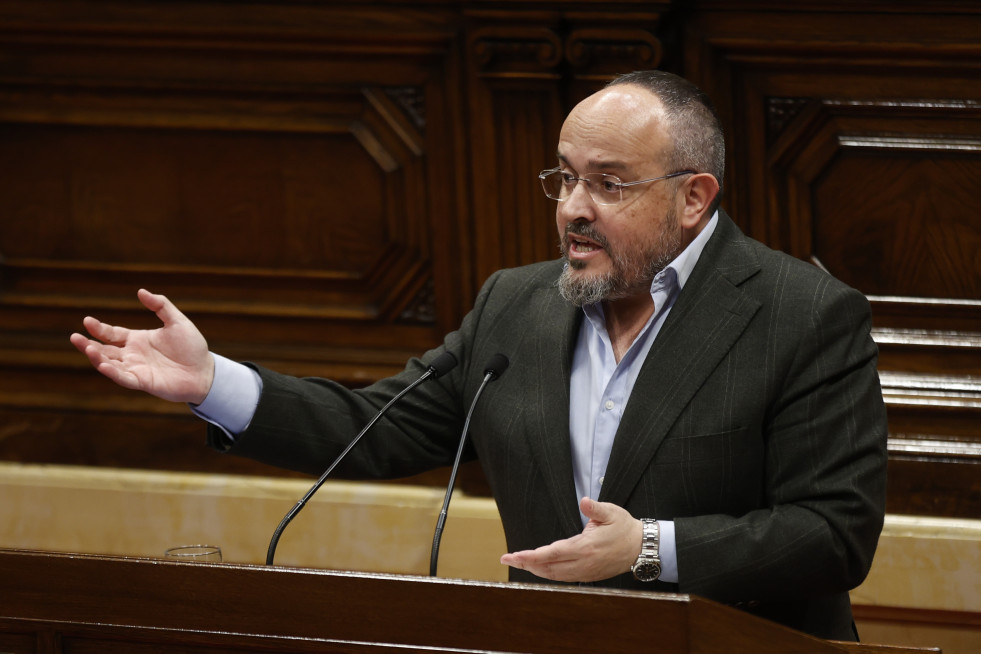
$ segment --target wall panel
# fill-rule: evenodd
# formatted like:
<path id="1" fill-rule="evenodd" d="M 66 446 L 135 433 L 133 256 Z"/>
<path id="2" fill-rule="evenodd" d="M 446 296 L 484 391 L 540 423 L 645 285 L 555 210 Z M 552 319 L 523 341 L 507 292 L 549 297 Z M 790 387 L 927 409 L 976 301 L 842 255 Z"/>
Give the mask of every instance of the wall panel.
<path id="1" fill-rule="evenodd" d="M 134 299 L 139 286 L 167 294 L 200 325 L 215 351 L 299 374 L 327 375 L 356 386 L 399 370 L 407 357 L 432 346 L 461 316 L 461 278 L 470 279 L 455 220 L 467 187 L 459 183 L 458 127 L 444 117 L 460 115 L 455 53 L 458 34 L 443 11 L 421 11 L 397 2 L 390 11 L 331 2 L 320 5 L 247 3 L 1 2 L 0 7 L 0 368 L 0 413 L 7 417 L 0 455 L 10 460 L 84 462 L 96 465 L 184 468 L 200 445 L 181 438 L 190 427 L 185 409 L 121 393 L 83 368 L 65 339 L 87 313 L 117 324 L 149 327 L 156 322 Z"/>
<path id="2" fill-rule="evenodd" d="M 831 272 L 870 296 L 890 425 L 890 511 L 966 517 L 981 515 L 981 225 L 975 203 L 981 194 L 981 9 L 966 1 L 682 2 L 520 0 L 324 2 L 162 2 L 0 0 L 0 459 L 18 461 L 254 472 L 253 464 L 208 456 L 200 447 L 201 427 L 182 408 L 124 392 L 97 376 L 66 342 L 85 314 L 133 327 L 155 324 L 133 297 L 140 286 L 169 294 L 196 321 L 218 352 L 296 374 L 329 376 L 354 386 L 391 374 L 457 324 L 492 271 L 556 256 L 553 207 L 541 194 L 536 174 L 551 165 L 562 119 L 573 104 L 619 72 L 656 67 L 683 73 L 712 95 L 726 128 L 730 153 L 724 205 L 748 234 Z M 487 492 L 476 472 L 462 481 L 470 490 Z"/>
<path id="3" fill-rule="evenodd" d="M 881 348 L 880 372 L 890 420 L 890 511 L 976 517 L 981 479 L 981 357 L 977 346 L 981 343 L 981 223 L 975 202 L 981 189 L 981 84 L 981 46 L 976 37 L 981 26 L 979 9 L 967 3 L 936 4 L 868 2 L 803 4 L 788 10 L 782 3 L 759 2 L 736 7 L 731 3 L 701 2 L 687 26 L 686 72 L 718 101 L 731 141 L 728 206 L 748 233 L 776 248 L 818 265 L 868 295 L 873 307 L 873 335 Z"/>

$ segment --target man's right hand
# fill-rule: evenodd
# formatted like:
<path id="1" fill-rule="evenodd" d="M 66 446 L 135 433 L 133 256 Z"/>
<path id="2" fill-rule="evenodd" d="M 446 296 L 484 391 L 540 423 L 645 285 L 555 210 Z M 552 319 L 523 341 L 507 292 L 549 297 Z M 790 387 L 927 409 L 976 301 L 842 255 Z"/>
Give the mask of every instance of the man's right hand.
<path id="1" fill-rule="evenodd" d="M 166 400 L 200 404 L 208 394 L 214 377 L 214 363 L 205 338 L 190 320 L 183 315 L 166 297 L 141 289 L 138 293 L 138 299 L 162 321 L 162 327 L 150 330 L 133 330 L 103 323 L 92 317 L 86 317 L 82 322 L 92 339 L 76 332 L 70 336 L 71 343 L 85 355 L 99 372 L 125 388 L 141 390 Z"/>

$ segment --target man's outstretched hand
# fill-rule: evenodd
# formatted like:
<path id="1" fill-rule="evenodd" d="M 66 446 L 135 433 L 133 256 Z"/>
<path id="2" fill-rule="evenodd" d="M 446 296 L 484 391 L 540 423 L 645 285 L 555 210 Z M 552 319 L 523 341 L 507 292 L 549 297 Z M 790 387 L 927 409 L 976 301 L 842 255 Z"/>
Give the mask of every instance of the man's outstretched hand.
<path id="1" fill-rule="evenodd" d="M 642 523 L 623 508 L 611 503 L 599 502 L 584 497 L 580 502 L 580 510 L 589 520 L 583 532 L 571 538 L 558 541 L 535 549 L 506 554 L 501 559 L 502 564 L 525 570 L 539 577 L 557 581 L 582 582 L 600 581 L 628 571 L 640 553 L 642 537 Z"/>
<path id="2" fill-rule="evenodd" d="M 85 317 L 82 323 L 92 338 L 74 332 L 70 338 L 73 345 L 86 356 L 99 372 L 125 388 L 141 390 L 166 400 L 200 404 L 208 394 L 214 377 L 214 363 L 203 335 L 166 297 L 141 289 L 138 293 L 139 300 L 161 320 L 163 326 L 150 330 L 135 330 L 103 323 L 92 317 Z"/>

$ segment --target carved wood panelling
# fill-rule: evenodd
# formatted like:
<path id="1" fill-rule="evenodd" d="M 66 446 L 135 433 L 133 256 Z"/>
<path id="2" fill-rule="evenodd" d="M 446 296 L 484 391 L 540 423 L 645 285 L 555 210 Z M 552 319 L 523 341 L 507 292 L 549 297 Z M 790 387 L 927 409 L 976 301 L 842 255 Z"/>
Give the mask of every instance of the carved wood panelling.
<path id="1" fill-rule="evenodd" d="M 576 3 L 567 7 L 538 15 L 530 13 L 523 24 L 500 12 L 469 11 L 467 37 L 472 135 L 474 220 L 474 259 L 477 284 L 499 268 L 530 263 L 557 256 L 553 205 L 542 194 L 537 172 L 554 165 L 560 125 L 573 105 L 619 73 L 660 66 L 663 58 L 660 18 L 668 3 Z"/>
<path id="2" fill-rule="evenodd" d="M 957 101 L 924 103 L 827 100 L 814 103 L 794 120 L 770 149 L 770 171 L 776 202 L 784 212 L 786 229 L 774 232 L 770 240 L 785 239 L 785 248 L 794 255 L 810 259 L 842 280 L 872 296 L 946 299 L 949 304 L 981 298 L 981 269 L 976 254 L 981 248 L 981 225 L 966 209 L 972 205 L 981 167 L 981 123 L 981 103 Z"/>
<path id="3" fill-rule="evenodd" d="M 63 5 L 62 21 L 43 21 L 26 5 L 7 3 L 6 57 L 0 70 L 0 131 L 6 146 L 0 156 L 4 174 L 0 243 L 3 253 L 3 299 L 7 305 L 77 304 L 95 312 L 118 307 L 141 278 L 200 307 L 221 313 L 373 321 L 401 315 L 432 274 L 428 260 L 433 222 L 424 128 L 424 81 L 433 76 L 448 37 L 411 14 L 383 19 L 350 11 L 282 14 L 288 25 L 259 26 L 262 16 L 251 10 L 233 18 L 204 6 L 180 6 L 161 22 L 148 6 L 133 14 L 111 3 L 85 20 Z M 350 66 L 352 50 L 371 49 L 363 65 Z M 192 31 L 174 19 L 180 15 L 202 19 Z M 53 278 L 64 284 L 56 295 L 49 285 Z M 343 30 L 344 39 L 318 42 Z M 401 86 L 385 85 L 393 71 Z M 319 20 L 323 35 L 311 29 Z"/>
<path id="4" fill-rule="evenodd" d="M 873 335 L 880 347 L 880 374 L 890 422 L 889 510 L 975 517 L 981 513 L 981 387 L 981 257 L 981 221 L 976 207 L 981 185 L 981 88 L 975 83 L 981 68 L 981 47 L 975 37 L 981 25 L 981 14 L 962 6 L 946 18 L 919 6 L 881 13 L 869 3 L 854 6 L 865 18 L 831 8 L 806 15 L 780 11 L 766 1 L 745 14 L 727 11 L 721 4 L 709 2 L 689 27 L 686 71 L 717 100 L 730 137 L 729 193 L 725 203 L 751 236 L 812 262 L 868 295 L 873 307 Z"/>
<path id="5" fill-rule="evenodd" d="M 823 267 L 871 297 L 891 433 L 890 510 L 977 515 L 981 403 L 981 224 L 978 217 L 981 135 L 981 10 L 969 3 L 788 2 L 519 0 L 406 2 L 93 2 L 0 0 L 0 458 L 185 469 L 201 459 L 200 429 L 183 408 L 132 395 L 99 378 L 66 342 L 85 314 L 136 327 L 155 324 L 133 297 L 140 285 L 169 294 L 198 323 L 216 351 L 295 374 L 325 375 L 356 386 L 392 373 L 457 325 L 484 279 L 495 270 L 557 256 L 553 205 L 541 192 L 536 173 L 552 164 L 562 120 L 570 107 L 618 73 L 654 67 L 682 72 L 712 95 L 725 125 L 730 154 L 724 205 L 749 235 Z"/>
<path id="6" fill-rule="evenodd" d="M 328 376 L 356 386 L 398 371 L 407 357 L 431 347 L 460 320 L 460 280 L 470 268 L 460 251 L 458 130 L 446 117 L 461 114 L 449 55 L 455 37 L 444 12 L 363 10 L 343 3 L 256 5 L 252 3 L 109 3 L 0 3 L 0 339 L 0 457 L 17 460 L 185 468 L 201 456 L 201 427 L 180 407 L 120 392 L 86 367 L 66 341 L 86 314 L 137 328 L 156 322 L 134 299 L 140 286 L 168 294 L 199 324 L 215 351 L 298 374 Z M 228 461 L 245 472 L 252 464 Z"/>

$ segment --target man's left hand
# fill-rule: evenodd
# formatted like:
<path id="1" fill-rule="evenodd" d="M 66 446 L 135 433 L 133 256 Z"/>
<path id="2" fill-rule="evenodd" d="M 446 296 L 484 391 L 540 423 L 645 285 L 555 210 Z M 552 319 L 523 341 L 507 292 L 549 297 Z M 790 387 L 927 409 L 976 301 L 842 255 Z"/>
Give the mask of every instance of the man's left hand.
<path id="1" fill-rule="evenodd" d="M 588 582 L 604 580 L 628 571 L 640 553 L 642 538 L 642 523 L 621 507 L 611 503 L 599 502 L 584 497 L 580 502 L 580 510 L 589 520 L 582 533 L 571 538 L 554 542 L 536 549 L 504 554 L 500 563 L 530 572 L 537 576 L 555 581 Z"/>

